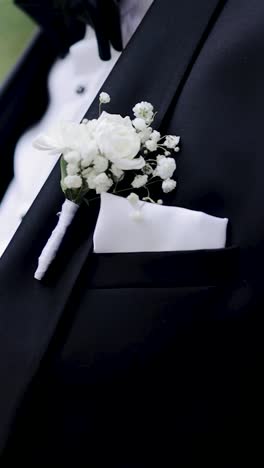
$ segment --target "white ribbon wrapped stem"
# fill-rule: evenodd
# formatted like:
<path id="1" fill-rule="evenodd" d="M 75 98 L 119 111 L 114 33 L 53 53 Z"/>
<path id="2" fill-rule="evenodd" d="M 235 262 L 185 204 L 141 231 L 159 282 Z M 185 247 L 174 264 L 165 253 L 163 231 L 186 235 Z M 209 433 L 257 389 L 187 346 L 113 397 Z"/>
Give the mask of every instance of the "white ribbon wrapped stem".
<path id="1" fill-rule="evenodd" d="M 44 248 L 38 260 L 38 267 L 35 273 L 34 278 L 38 280 L 42 279 L 46 272 L 53 259 L 54 259 L 62 241 L 68 227 L 71 223 L 79 207 L 80 206 L 69 200 L 67 198 L 62 206 L 60 215 L 59 220 L 49 239 Z"/>

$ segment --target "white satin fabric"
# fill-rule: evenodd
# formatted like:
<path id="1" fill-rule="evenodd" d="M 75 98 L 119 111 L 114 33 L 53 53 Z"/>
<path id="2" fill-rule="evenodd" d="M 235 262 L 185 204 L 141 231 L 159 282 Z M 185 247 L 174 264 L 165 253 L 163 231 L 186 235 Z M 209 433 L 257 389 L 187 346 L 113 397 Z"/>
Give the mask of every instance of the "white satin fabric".
<path id="1" fill-rule="evenodd" d="M 173 251 L 178 251 L 225 248 L 226 242 L 226 234 L 228 219 L 215 217 L 204 213 L 172 206 L 162 206 L 146 202 L 139 202 L 139 206 L 135 207 L 125 198 L 105 193 L 101 195 L 101 206 L 94 234 L 94 253 L 150 252 Z M 141 216 L 137 219 L 134 214 L 139 211 Z"/>
<path id="2" fill-rule="evenodd" d="M 51 69 L 48 77 L 49 103 L 48 109 L 39 123 L 27 131 L 20 139 L 17 144 L 14 157 L 14 178 L 10 185 L 0 206 L 0 257 L 13 236 L 23 217 L 26 213 L 55 165 L 60 155 L 49 155 L 32 147 L 32 142 L 40 133 L 44 133 L 59 120 L 80 121 L 91 104 L 120 56 L 119 51 L 111 50 L 112 58 L 108 61 L 103 61 L 99 58 L 96 38 L 93 30 L 88 28 L 85 38 L 72 46 L 67 57 L 57 60 Z M 147 11 L 153 0 L 122 0 L 121 7 L 122 30 L 125 47 Z M 78 86 L 83 86 L 86 91 L 80 95 L 76 92 Z"/>

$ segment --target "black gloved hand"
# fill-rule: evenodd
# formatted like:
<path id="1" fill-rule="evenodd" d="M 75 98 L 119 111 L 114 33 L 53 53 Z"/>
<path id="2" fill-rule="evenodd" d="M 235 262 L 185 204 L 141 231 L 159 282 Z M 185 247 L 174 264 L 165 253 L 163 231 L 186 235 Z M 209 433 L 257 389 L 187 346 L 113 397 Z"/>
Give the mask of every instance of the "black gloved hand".
<path id="1" fill-rule="evenodd" d="M 17 5 L 33 18 L 45 31 L 49 35 L 61 54 L 65 54 L 72 44 L 83 38 L 85 31 L 86 24 L 90 24 L 94 29 L 97 37 L 99 53 L 100 57 L 104 60 L 111 59 L 110 44 L 117 50 L 122 51 L 122 40 L 119 9 L 119 4 L 120 0 L 14 0 L 15 4 Z"/>
<path id="2" fill-rule="evenodd" d="M 99 53 L 102 59 L 106 60 L 111 57 L 110 50 L 110 42 L 116 50 L 122 51 L 122 40 L 120 23 L 119 4 L 119 0 L 59 0 L 60 3 L 64 5 L 66 15 L 71 15 L 81 21 L 92 25 L 95 31 L 97 38 L 99 50 Z"/>

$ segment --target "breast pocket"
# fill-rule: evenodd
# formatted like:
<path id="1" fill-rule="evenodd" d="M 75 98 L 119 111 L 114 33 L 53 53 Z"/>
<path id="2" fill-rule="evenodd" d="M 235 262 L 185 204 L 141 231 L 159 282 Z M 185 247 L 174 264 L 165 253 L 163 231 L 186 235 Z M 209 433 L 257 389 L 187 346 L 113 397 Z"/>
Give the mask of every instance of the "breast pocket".
<path id="1" fill-rule="evenodd" d="M 240 274 L 239 247 L 223 248 L 225 249 L 173 252 L 94 254 L 87 259 L 87 265 L 80 278 L 82 294 L 79 304 L 79 311 L 76 323 L 76 335 L 83 336 L 84 342 L 90 337 L 97 351 L 101 342 L 104 351 L 108 352 L 111 348 L 116 351 L 138 341 L 147 343 L 150 336 L 154 333 L 156 344 L 159 336 L 162 341 L 170 339 L 174 341 L 185 334 L 184 330 L 191 334 L 199 328 L 222 327 L 219 323 L 233 318 L 233 302 L 240 311 L 240 298 L 248 300 L 244 292 L 245 286 Z"/>
<path id="2" fill-rule="evenodd" d="M 83 418 L 85 404 L 89 422 L 91 417 L 90 401 L 87 397 L 87 391 L 94 389 L 93 409 L 96 407 L 94 420 L 117 440 L 132 440 L 145 441 L 145 434 L 152 434 L 151 440 L 161 437 L 165 429 L 177 439 L 177 433 L 184 431 L 211 431 L 223 426 L 223 432 L 240 410 L 238 397 L 245 370 L 245 356 L 249 322 L 244 319 L 250 297 L 239 273 L 239 248 L 233 247 L 225 249 L 205 251 L 126 254 L 95 254 L 87 259 L 87 265 L 79 279 L 81 283 L 74 305 L 74 318 L 59 359 L 59 373 L 64 394 L 69 389 L 70 399 L 74 388 L 78 402 L 83 391 L 81 413 Z"/>
<path id="3" fill-rule="evenodd" d="M 152 340 L 156 347 L 163 344 L 190 343 L 195 337 L 199 340 L 205 333 L 211 339 L 215 331 L 219 337 L 225 321 L 232 321 L 235 314 L 243 314 L 242 310 L 248 301 L 248 297 L 245 293 L 246 288 L 239 271 L 239 249 L 235 247 L 225 249 L 201 251 L 124 254 L 94 254 L 87 259 L 87 267 L 83 270 L 80 280 L 79 295 L 75 304 L 75 320 L 71 332 L 73 359 L 86 361 L 88 352 L 93 362 L 94 356 L 98 353 L 108 359 L 124 350 L 144 345 L 147 350 Z M 231 329 L 227 325 L 226 332 Z"/>
<path id="4" fill-rule="evenodd" d="M 232 282 L 237 281 L 239 277 L 239 247 L 232 247 L 223 249 L 188 251 L 183 251 L 132 253 L 94 254 L 89 258 L 87 269 L 87 280 L 90 288 L 116 288 L 129 287 L 133 288 L 164 287 L 180 287 L 213 286 L 226 284 Z"/>

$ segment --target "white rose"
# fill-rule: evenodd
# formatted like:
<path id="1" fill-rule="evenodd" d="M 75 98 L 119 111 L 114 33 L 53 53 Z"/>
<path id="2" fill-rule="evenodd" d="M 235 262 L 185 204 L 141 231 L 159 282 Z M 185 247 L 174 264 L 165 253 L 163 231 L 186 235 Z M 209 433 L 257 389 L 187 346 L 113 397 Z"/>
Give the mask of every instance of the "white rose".
<path id="1" fill-rule="evenodd" d="M 146 175 L 137 175 L 132 182 L 132 184 L 131 184 L 133 188 L 139 188 L 143 186 L 147 183 L 148 179 L 148 176 Z"/>
<path id="2" fill-rule="evenodd" d="M 139 152 L 140 148 L 140 139 L 132 125 L 132 123 L 129 117 L 122 118 L 120 115 L 114 115 L 103 112 L 98 120 L 94 135 L 96 141 L 101 153 L 112 162 L 120 169 L 124 170 L 137 169 L 141 169 L 145 164 L 144 158 L 140 157 L 135 159 Z"/>
<path id="3" fill-rule="evenodd" d="M 166 179 L 170 179 L 176 169 L 176 163 L 174 159 L 172 158 L 166 158 L 164 157 L 158 161 L 158 164 L 156 170 L 156 175 L 165 180 Z"/>
<path id="4" fill-rule="evenodd" d="M 93 137 L 94 132 L 97 126 L 97 119 L 91 119 L 93 120 L 88 120 L 86 124 L 87 129 L 89 133 L 90 137 Z"/>
<path id="5" fill-rule="evenodd" d="M 105 173 L 104 173 L 97 175 L 94 180 L 94 182 L 97 195 L 98 194 L 105 192 L 106 192 L 110 189 L 113 184 L 113 183 L 112 179 L 108 177 Z"/>
<path id="6" fill-rule="evenodd" d="M 82 180 L 80 176 L 76 175 L 69 175 L 65 177 L 63 181 L 66 188 L 71 189 L 77 189 L 81 187 L 82 185 Z"/>
<path id="7" fill-rule="evenodd" d="M 176 181 L 172 179 L 167 179 L 163 181 L 162 185 L 162 189 L 164 193 L 168 193 L 174 190 L 176 186 Z"/>

